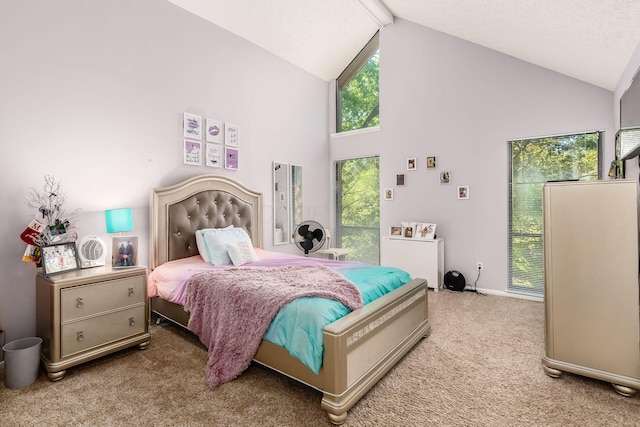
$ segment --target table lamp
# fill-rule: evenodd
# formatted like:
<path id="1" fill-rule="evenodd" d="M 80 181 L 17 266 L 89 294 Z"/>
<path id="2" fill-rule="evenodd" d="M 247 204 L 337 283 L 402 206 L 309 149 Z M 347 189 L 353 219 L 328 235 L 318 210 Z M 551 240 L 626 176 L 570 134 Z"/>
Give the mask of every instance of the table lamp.
<path id="1" fill-rule="evenodd" d="M 112 248 L 112 267 L 116 268 L 129 267 L 135 266 L 137 262 L 137 237 L 127 236 L 121 238 L 121 233 L 134 230 L 133 217 L 131 208 L 120 208 L 105 211 L 105 216 L 107 233 L 118 233 L 118 237 L 113 237 Z"/>

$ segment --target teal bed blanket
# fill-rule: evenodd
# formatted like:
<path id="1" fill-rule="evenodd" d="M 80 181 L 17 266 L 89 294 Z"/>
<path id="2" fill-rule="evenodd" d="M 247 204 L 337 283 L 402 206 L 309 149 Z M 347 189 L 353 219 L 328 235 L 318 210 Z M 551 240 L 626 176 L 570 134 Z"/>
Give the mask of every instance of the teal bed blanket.
<path id="1" fill-rule="evenodd" d="M 267 341 L 285 348 L 291 356 L 298 359 L 317 375 L 322 365 L 324 348 L 323 337 L 324 327 L 348 314 L 350 310 L 344 305 L 336 300 L 314 297 L 304 297 L 293 301 L 281 309 L 272 322 L 264 337 Z M 407 272 L 391 267 L 373 266 L 359 263 L 348 262 L 344 263 L 332 263 L 328 266 L 354 283 L 360 291 L 365 305 L 409 282 L 411 278 Z"/>

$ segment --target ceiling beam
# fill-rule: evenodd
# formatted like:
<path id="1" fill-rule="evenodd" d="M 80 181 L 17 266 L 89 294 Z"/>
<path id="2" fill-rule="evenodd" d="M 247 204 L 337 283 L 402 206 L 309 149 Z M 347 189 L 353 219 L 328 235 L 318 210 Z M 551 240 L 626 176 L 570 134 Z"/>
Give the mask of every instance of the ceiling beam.
<path id="1" fill-rule="evenodd" d="M 388 9 L 381 0 L 354 0 L 359 4 L 363 7 L 363 8 L 377 24 L 379 27 L 383 27 L 387 25 L 392 24 L 394 20 L 394 16 Z"/>

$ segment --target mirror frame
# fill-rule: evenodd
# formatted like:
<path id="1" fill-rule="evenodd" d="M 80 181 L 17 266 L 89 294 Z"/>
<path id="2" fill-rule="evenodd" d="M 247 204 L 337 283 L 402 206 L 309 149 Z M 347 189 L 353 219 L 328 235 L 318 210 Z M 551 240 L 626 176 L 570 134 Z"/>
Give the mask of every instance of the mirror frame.
<path id="1" fill-rule="evenodd" d="M 292 234 L 290 230 L 291 225 L 290 214 L 290 208 L 289 167 L 289 163 L 278 162 L 274 161 L 272 164 L 273 192 L 273 246 L 288 244 L 290 240 L 288 236 Z"/>
<path id="2" fill-rule="evenodd" d="M 291 206 L 291 234 L 291 242 L 294 243 L 295 239 L 294 233 L 298 225 L 303 222 L 304 218 L 303 211 L 303 166 L 292 164 L 290 168 L 290 179 L 291 201 L 290 208 Z"/>

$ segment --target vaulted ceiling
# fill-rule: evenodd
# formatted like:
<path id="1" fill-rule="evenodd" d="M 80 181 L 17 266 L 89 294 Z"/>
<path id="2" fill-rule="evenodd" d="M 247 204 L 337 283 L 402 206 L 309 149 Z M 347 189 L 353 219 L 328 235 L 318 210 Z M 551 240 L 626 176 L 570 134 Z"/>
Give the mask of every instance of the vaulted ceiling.
<path id="1" fill-rule="evenodd" d="M 460 38 L 613 91 L 640 40 L 640 1 L 636 0 L 268 0 L 168 0 L 173 3 L 267 50 L 318 77 L 328 81 L 337 77 L 381 25 L 374 17 L 380 7 L 394 17 L 401 18 Z"/>

